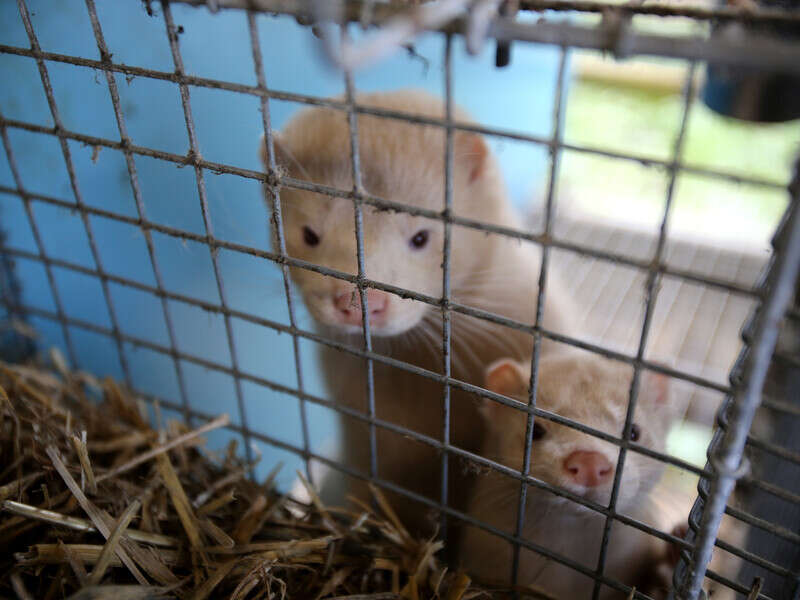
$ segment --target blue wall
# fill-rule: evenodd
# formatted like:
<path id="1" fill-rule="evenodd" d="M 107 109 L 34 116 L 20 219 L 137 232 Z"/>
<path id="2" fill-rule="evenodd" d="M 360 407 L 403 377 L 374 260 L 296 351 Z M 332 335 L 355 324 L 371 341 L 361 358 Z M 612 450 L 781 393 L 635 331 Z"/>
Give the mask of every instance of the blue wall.
<path id="1" fill-rule="evenodd" d="M 460 39 L 454 45 L 454 98 L 483 124 L 546 136 L 550 132 L 557 49 L 516 44 L 511 68 L 494 70 L 492 44 L 478 57 L 468 57 Z M 186 71 L 193 75 L 255 85 L 246 19 L 241 11 L 224 11 L 212 16 L 206 10 L 177 5 L 172 8 L 175 21 L 184 28 L 180 40 Z M 223 91 L 191 87 L 191 99 L 202 155 L 209 160 L 260 170 L 257 152 L 261 128 L 258 98 Z M 259 16 L 258 20 L 269 87 L 277 90 L 325 96 L 343 92 L 342 76 L 327 67 L 315 37 L 288 17 Z M 167 82 L 116 75 L 128 130 L 135 144 L 185 155 L 188 142 L 177 86 Z M 149 17 L 138 0 L 98 0 L 98 14 L 114 62 L 170 72 L 174 70 L 161 16 Z M 104 74 L 85 68 L 49 61 L 47 65 L 63 122 L 70 131 L 119 140 Z M 137 155 L 135 159 L 148 219 L 199 234 L 204 232 L 193 169 Z M 268 246 L 268 223 L 258 182 L 205 172 L 215 236 L 266 250 Z M 278 268 L 261 260 L 223 249 L 218 256 L 231 308 L 289 324 Z M 137 215 L 123 154 L 104 147 L 92 161 L 93 148 L 69 142 L 78 181 L 86 204 L 131 216 Z M 360 91 L 420 87 L 443 94 L 443 37 L 430 34 L 415 45 L 421 59 L 402 52 L 355 76 Z M 83 1 L 27 0 L 34 27 L 44 51 L 100 59 Z M 214 303 L 220 303 L 208 250 L 200 244 L 153 233 L 156 254 L 168 290 Z M 25 187 L 31 192 L 75 201 L 57 138 L 10 128 L 8 132 Z M 234 318 L 233 329 L 241 370 L 293 387 L 297 385 L 290 337 Z M 34 59 L 0 53 L 0 110 L 6 118 L 53 126 Z M 155 286 L 144 237 L 135 227 L 98 217 L 89 218 L 107 272 Z M 231 366 L 222 316 L 177 302 L 169 302 L 180 350 Z M 34 201 L 33 208 L 47 254 L 95 269 L 85 229 L 77 212 Z M 300 445 L 300 424 L 297 400 L 244 381 L 243 390 L 250 427 L 292 444 Z M 510 141 L 492 140 L 517 207 L 524 207 L 541 184 L 547 162 L 544 149 Z M 111 283 L 110 290 L 124 333 L 165 345 L 169 343 L 160 302 L 149 294 Z M 65 312 L 72 317 L 110 328 L 111 322 L 98 280 L 68 269 L 53 268 Z M 212 414 L 227 410 L 238 423 L 234 384 L 230 376 L 183 361 L 190 401 L 198 409 Z M 135 383 L 142 390 L 179 403 L 180 397 L 172 359 L 159 353 L 127 345 L 123 348 Z M 70 327 L 80 369 L 122 378 L 119 354 L 112 340 L 78 327 Z M 9 247 L 38 252 L 19 197 L 0 193 L 0 217 Z M 21 258 L 15 262 L 25 304 L 54 312 L 55 304 L 41 262 Z M 14 2 L 0 3 L 0 43 L 25 48 L 30 47 Z M 312 448 L 325 453 L 331 446 L 334 430 L 328 410 L 309 406 Z M 287 463 L 281 480 L 285 485 L 301 462 L 293 455 L 262 444 L 262 475 L 279 459 Z M 56 346 L 66 353 L 61 328 L 51 320 L 33 316 L 30 321 L 40 334 L 40 348 Z M 314 349 L 306 342 L 302 349 L 307 390 L 324 396 L 314 363 Z M 272 125 L 279 129 L 299 105 L 271 100 Z M 15 187 L 5 154 L 0 151 L 0 185 Z M 219 431 L 210 438 L 213 446 L 223 445 L 231 434 Z M 312 326 L 301 306 L 300 326 Z"/>

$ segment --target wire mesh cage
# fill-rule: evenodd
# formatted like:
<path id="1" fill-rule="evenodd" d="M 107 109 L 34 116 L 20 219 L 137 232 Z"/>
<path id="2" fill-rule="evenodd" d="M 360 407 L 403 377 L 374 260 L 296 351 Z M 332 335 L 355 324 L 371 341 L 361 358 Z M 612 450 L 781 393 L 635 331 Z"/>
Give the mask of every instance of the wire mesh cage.
<path id="1" fill-rule="evenodd" d="M 687 133 L 703 70 L 705 102 L 726 114 L 761 121 L 800 118 L 800 14 L 795 7 L 568 1 L 303 2 L 294 0 L 202 0 L 136 4 L 167 34 L 170 69 L 136 63 L 137 48 L 117 60 L 94 0 L 80 7 L 90 23 L 91 44 L 66 53 L 46 49 L 26 0 L 17 0 L 19 34 L 0 43 L 0 55 L 36 69 L 46 119 L 11 118 L 19 109 L 0 104 L 0 132 L 8 168 L 0 185 L 8 227 L 29 231 L 27 244 L 0 237 L 0 305 L 17 333 L 50 327 L 73 368 L 86 367 L 86 335 L 109 341 L 126 386 L 193 423 L 212 420 L 219 399 L 204 404 L 190 371 L 199 367 L 230 379 L 231 434 L 242 435 L 248 462 L 262 443 L 299 457 L 311 482 L 357 494 L 368 482 L 391 494 L 404 518 L 420 520 L 458 549 L 452 563 L 485 564 L 505 590 L 563 597 L 696 597 L 800 598 L 800 478 L 797 274 L 800 267 L 800 174 L 796 165 L 788 181 L 686 160 Z M 578 49 L 599 50 L 619 58 L 650 56 L 681 61 L 682 95 L 668 154 L 657 156 L 565 140 L 571 54 Z M 542 134 L 474 122 L 455 104 L 456 42 L 473 55 L 487 50 L 501 70 L 524 44 L 554 49 L 550 132 Z M 565 152 L 659 172 L 665 192 L 650 232 L 643 237 L 609 228 L 601 244 L 575 224 L 569 232 L 558 221 Z M 742 250 L 673 242 L 670 229 L 680 180 L 684 175 L 732 184 L 732 197 L 748 186 L 786 197 L 768 258 Z M 193 74 L 184 62 L 182 29 L 173 16 L 173 9 L 208 11 L 212 20 L 238 14 L 236 36 L 247 38 L 255 85 Z M 280 54 L 281 39 L 264 39 L 257 24 L 272 14 L 294 19 L 331 64 L 345 92 L 339 96 L 302 94 L 269 86 L 264 54 Z M 489 196 L 503 186 L 484 138 L 540 149 L 548 155 L 541 208 L 525 225 L 482 206 L 464 209 L 468 193 Z M 233 164 L 203 145 L 193 108 L 209 89 L 246 98 L 259 119 L 263 168 Z M 408 93 L 395 97 L 357 92 L 360 72 L 385 68 L 383 61 L 425 35 L 436 38 L 443 101 Z M 186 147 L 137 144 L 122 78 L 160 82 L 179 93 L 179 108 L 158 107 L 185 129 Z M 215 226 L 214 180 L 221 175 L 263 188 L 265 244 L 234 241 Z M 552 353 L 600 363 L 598 380 L 614 373 L 615 427 L 602 426 L 591 405 L 578 415 L 552 403 L 559 390 L 572 389 L 573 373 L 557 371 Z M 682 403 L 716 421 L 703 466 L 666 450 L 652 435 L 664 403 Z M 543 475 L 544 435 L 596 437 L 613 461 L 564 463 L 572 477 L 602 477 L 608 489 L 600 496 Z M 86 83 L 68 69 L 91 69 L 110 101 L 115 128 L 97 136 L 62 119 L 61 89 Z M 174 195 L 175 211 L 200 207 L 195 227 L 168 225 L 146 201 L 149 175 L 163 163 L 189 172 L 191 204 Z M 265 316 L 257 304 L 243 306 L 225 274 L 230 257 L 249 261 L 248 284 L 266 264 L 277 271 L 282 317 Z M 463 292 L 463 257 L 497 247 L 526 248 L 510 277 L 489 279 L 479 301 Z M 133 202 L 127 210 L 86 188 L 79 145 L 92 150 L 91 163 L 113 150 Z M 249 389 L 254 385 L 297 401 L 298 425 L 294 440 L 263 432 L 253 414 Z M 641 484 L 640 496 L 626 497 L 627 473 L 668 468 L 698 479 L 696 498 L 672 502 L 662 488 Z M 169 280 L 189 263 L 164 264 L 166 239 L 203 250 L 210 293 L 181 290 Z M 306 325 L 293 282 L 323 281 L 348 329 L 337 332 L 310 306 L 316 326 Z M 348 235 L 346 260 L 294 251 L 326 242 L 322 228 L 294 214 L 299 199 L 338 224 Z M 437 336 L 396 343 L 379 313 L 413 305 Z M 176 401 L 138 385 L 136 347 L 169 362 Z M 736 358 L 728 376 L 710 376 L 675 358 L 688 341 Z M 569 295 L 594 295 L 601 318 L 592 337 L 548 319 L 554 310 L 579 323 Z M 48 178 L 49 157 L 24 141 L 31 133 L 56 142 L 50 152 L 66 169 L 65 193 L 42 192 L 37 177 Z M 318 445 L 311 410 L 321 407 L 337 415 L 344 440 L 338 452 Z M 417 262 L 375 235 L 394 217 L 413 248 L 436 247 L 431 263 Z M 255 359 L 242 348 L 243 324 L 283 335 Z M 512 489 L 505 502 L 474 511 L 468 488 L 497 477 L 489 490 Z M 107 248 L 120 252 L 131 234 L 141 241 L 131 255 L 151 276 L 121 274 Z M 621 530 L 659 541 L 662 555 L 625 554 Z M 660 585 L 618 579 L 619 564 L 645 560 Z M 20 291 L 14 270 L 39 272 L 39 291 L 53 300 L 42 305 Z M 177 306 L 214 318 L 214 339 L 198 337 Z M 279 132 L 271 126 L 277 101 L 306 108 Z M 505 428 L 493 447 L 473 441 L 486 416 Z M 50 238 L 47 211 L 74 221 L 58 245 Z M 118 304 L 122 288 L 148 307 L 138 323 Z M 307 347 L 320 351 L 328 390 L 317 392 Z M 589 565 L 573 557 L 561 536 L 592 550 Z M 599 277 L 578 293 L 578 279 L 612 268 L 627 275 Z M 426 286 L 404 280 L 405 268 L 429 269 Z M 461 339 L 474 332 L 481 348 L 466 358 Z M 650 393 L 665 381 L 678 388 L 667 401 Z M 663 28 L 674 19 L 692 22 L 689 35 Z M 517 100 L 485 91 L 495 111 Z M 592 377 L 575 392 L 588 399 L 600 385 Z M 151 338 L 143 321 L 163 321 L 163 336 Z M 550 519 L 555 529 L 531 535 L 531 522 Z M 277 363 L 271 375 L 252 367 L 254 360 Z M 655 497 L 651 521 L 635 511 Z M 581 516 L 557 517 L 563 506 L 579 506 Z M 510 295 L 525 306 L 516 311 L 499 301 Z M 609 341 L 624 322 L 625 345 Z M 325 148 L 327 127 L 342 146 Z M 684 323 L 673 315 L 688 311 L 701 315 Z M 391 394 L 410 399 L 391 411 Z M 372 254 L 399 264 L 378 268 Z M 585 579 L 584 587 L 547 583 Z M 389 169 L 403 188 L 381 179 Z M 655 355 L 651 347 L 660 338 L 667 350 Z M 427 430 L 414 424 L 423 417 L 435 423 Z M 707 266 L 677 256 L 706 257 Z M 397 167 L 416 159 L 417 172 Z M 435 195 L 434 206 L 413 198 Z M 517 448 L 512 458 L 496 448 Z M 67 276 L 78 282 L 64 293 Z M 524 383 L 508 388 L 509 375 Z M 470 562 L 470 543 L 480 550 Z"/>

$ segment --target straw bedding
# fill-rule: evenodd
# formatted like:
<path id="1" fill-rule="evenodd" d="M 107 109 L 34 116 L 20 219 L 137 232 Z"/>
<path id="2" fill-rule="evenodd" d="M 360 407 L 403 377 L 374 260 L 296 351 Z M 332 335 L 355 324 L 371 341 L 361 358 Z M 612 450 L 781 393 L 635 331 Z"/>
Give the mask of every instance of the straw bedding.
<path id="1" fill-rule="evenodd" d="M 153 427 L 145 404 L 109 378 L 101 382 L 84 373 L 68 371 L 56 355 L 53 368 L 0 364 L 0 598 L 41 599 L 70 598 L 75 600 L 169 598 L 203 599 L 208 598 L 348 598 L 352 600 L 419 599 L 465 600 L 489 594 L 475 588 L 465 574 L 449 571 L 435 556 L 443 547 L 440 541 L 412 539 L 377 489 L 374 505 L 347 510 L 324 507 L 311 489 L 312 505 L 301 504 L 279 493 L 272 484 L 278 467 L 260 484 L 247 478 L 251 468 L 239 458 L 234 444 L 216 455 L 203 450 L 203 434 L 228 423 L 225 414 L 193 431 L 175 422 Z"/>

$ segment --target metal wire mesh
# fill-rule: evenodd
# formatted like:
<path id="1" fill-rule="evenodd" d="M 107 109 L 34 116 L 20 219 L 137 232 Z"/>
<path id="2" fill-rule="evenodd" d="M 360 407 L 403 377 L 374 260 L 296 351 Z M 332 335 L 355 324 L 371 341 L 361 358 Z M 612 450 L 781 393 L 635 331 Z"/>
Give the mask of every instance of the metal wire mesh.
<path id="1" fill-rule="evenodd" d="M 736 480 L 800 506 L 797 492 L 742 470 L 740 463 L 746 444 L 800 465 L 800 457 L 793 451 L 748 434 L 783 316 L 790 301 L 800 259 L 800 187 L 795 180 L 789 207 L 774 244 L 774 258 L 760 285 L 752 287 L 665 264 L 664 253 L 677 173 L 690 173 L 772 189 L 785 189 L 785 183 L 683 164 L 681 153 L 692 102 L 695 62 L 691 64 L 684 89 L 681 121 L 669 160 L 565 143 L 561 126 L 566 97 L 565 70 L 570 46 L 608 49 L 623 54 L 653 54 L 699 60 L 710 58 L 733 64 L 800 72 L 800 45 L 760 38 L 749 48 L 720 37 L 670 45 L 668 38 L 642 34 L 614 24 L 607 18 L 595 28 L 558 23 L 527 24 L 500 17 L 487 30 L 496 39 L 553 43 L 561 45 L 552 134 L 547 138 L 460 122 L 453 118 L 452 38 L 468 29 L 467 16 L 430 28 L 444 30 L 444 120 L 358 105 L 351 69 L 344 70 L 345 99 L 323 99 L 268 88 L 255 18 L 259 10 L 306 16 L 303 4 L 289 0 L 218 0 L 213 8 L 245 8 L 257 86 L 191 76 L 184 69 L 178 33 L 167 1 L 160 5 L 175 71 L 167 72 L 115 63 L 106 45 L 94 0 L 85 0 L 100 60 L 42 51 L 25 0 L 16 2 L 31 47 L 0 46 L 0 52 L 29 58 L 36 63 L 54 127 L 0 117 L 0 134 L 15 186 L 0 186 L 0 192 L 20 197 L 35 241 L 36 253 L 0 245 L 2 259 L 24 258 L 42 263 L 54 301 L 53 311 L 22 304 L 12 293 L 1 298 L 8 310 L 59 322 L 71 364 L 80 365 L 71 332 L 74 327 L 112 338 L 117 348 L 126 384 L 137 389 L 125 358 L 125 344 L 146 348 L 171 358 L 178 383 L 180 405 L 158 398 L 162 405 L 181 411 L 187 422 L 212 418 L 193 407 L 182 365 L 184 361 L 230 375 L 234 380 L 240 425 L 230 426 L 248 442 L 254 438 L 303 457 L 310 478 L 312 460 L 439 510 L 442 533 L 451 518 L 482 528 L 514 544 L 512 579 L 517 581 L 520 549 L 533 550 L 595 579 L 594 599 L 605 585 L 628 594 L 632 588 L 604 575 L 611 526 L 616 521 L 677 545 L 684 553 L 673 583 L 679 598 L 696 598 L 705 576 L 753 598 L 771 597 L 706 568 L 715 545 L 793 586 L 792 598 L 800 595 L 800 574 L 756 553 L 715 539 L 723 513 L 799 547 L 797 532 L 726 503 Z M 561 155 L 565 150 L 635 163 L 667 171 L 666 195 L 655 251 L 647 260 L 597 249 L 556 237 L 553 232 L 555 193 Z M 752 298 L 763 303 L 746 333 L 747 346 L 727 385 L 646 359 L 645 350 L 660 280 L 664 275 Z M 550 251 L 554 248 L 630 267 L 646 274 L 644 318 L 636 354 L 630 355 L 549 330 L 542 325 Z M 462 130 L 546 147 L 551 152 L 543 231 L 538 233 L 475 221 L 453 214 L 453 135 Z M 524 323 L 452 300 L 450 286 L 451 229 L 454 225 L 535 243 L 543 247 L 534 324 Z M 357 127 L 359 114 L 440 127 L 445 133 L 445 194 L 441 211 L 409 206 L 370 195 L 362 184 Z M 617 437 L 537 407 L 536 389 L 541 340 L 563 343 L 632 365 L 633 373 L 623 436 Z M 709 462 L 704 469 L 629 440 L 643 368 L 726 395 L 722 422 L 709 449 Z M 338 189 L 283 175 L 277 167 L 268 101 L 284 100 L 342 110 L 348 117 L 353 189 Z M 362 208 L 390 209 L 444 223 L 442 298 L 372 280 L 366 276 Z M 529 403 L 521 403 L 451 376 L 451 312 L 527 332 L 533 338 Z M 610 503 L 606 506 L 530 476 L 534 419 L 553 421 L 620 447 Z M 353 275 L 288 256 L 280 199 L 281 188 L 312 191 L 353 202 L 358 271 Z M 218 89 L 259 98 L 269 169 L 264 173 L 202 158 L 191 107 L 190 87 Z M 638 453 L 701 476 L 700 496 L 690 516 L 690 534 L 685 540 L 618 512 L 615 507 L 627 453 Z M 367 293 L 371 287 L 438 307 L 442 316 L 442 372 L 431 371 L 373 351 Z M 519 471 L 450 443 L 450 390 L 463 390 L 527 414 L 523 467 Z M 589 568 L 523 537 L 528 486 L 547 490 L 605 516 L 603 541 L 595 569 Z M 172 82 L 179 87 L 189 146 L 186 156 L 136 145 L 128 134 L 114 73 Z M 299 327 L 289 281 L 289 267 L 304 269 L 354 284 L 361 298 L 362 345 L 354 346 Z M 264 183 L 275 242 L 272 252 L 215 237 L 209 211 L 205 172 L 225 173 Z M 119 134 L 118 140 L 90 136 L 64 128 L 48 73 L 48 62 L 88 67 L 104 72 Z M 498 471 L 520 483 L 515 534 L 504 532 L 449 506 L 448 465 L 452 456 Z M 440 440 L 376 417 L 373 365 L 378 363 L 417 375 L 442 385 L 443 424 Z M 135 160 L 136 155 L 193 167 L 204 232 L 196 233 L 154 222 L 146 216 Z M 216 253 L 223 249 L 273 262 L 281 268 L 289 325 L 231 308 Z M 304 339 L 364 359 L 368 408 L 364 413 L 306 392 L 299 346 Z M 75 172 L 68 141 L 118 150 L 123 153 L 136 208 L 136 217 L 85 204 Z M 438 502 L 378 477 L 376 433 L 378 429 L 401 434 L 441 452 L 442 478 Z M 209 247 L 219 305 L 167 290 L 154 247 L 153 232 Z M 296 388 L 244 372 L 239 364 L 232 326 L 233 318 L 291 335 L 297 384 Z M 369 473 L 363 473 L 311 450 L 306 404 L 320 405 L 364 423 L 369 427 Z M 70 200 L 29 192 L 22 178 L 8 130 L 34 131 L 58 139 L 74 197 Z M 103 267 L 91 223 L 93 215 L 132 225 L 143 231 L 155 286 L 109 273 Z M 248 422 L 241 383 L 250 381 L 299 399 L 303 435 L 300 447 L 253 430 Z M 222 315 L 231 366 L 181 351 L 168 302 L 176 301 Z M 94 268 L 47 254 L 32 207 L 36 202 L 78 212 L 91 249 Z M 109 286 L 111 282 L 158 297 L 168 333 L 167 345 L 122 332 Z M 57 267 L 98 279 L 110 317 L 110 328 L 67 315 L 52 268 Z M 676 15 L 705 20 L 794 23 L 800 21 L 796 12 L 773 10 L 745 14 L 734 10 L 625 5 L 619 9 L 627 20 L 633 14 Z M 368 4 L 376 24 L 397 16 L 398 6 L 351 2 L 343 6 L 345 20 L 361 19 Z M 522 9 L 566 9 L 596 12 L 606 7 L 596 2 L 537 2 L 522 2 Z M 797 414 L 796 398 L 765 400 L 771 408 Z M 775 356 L 797 367 L 797 357 L 784 353 Z M 787 318 L 800 320 L 796 307 Z M 344 26 L 341 41 L 349 44 Z"/>

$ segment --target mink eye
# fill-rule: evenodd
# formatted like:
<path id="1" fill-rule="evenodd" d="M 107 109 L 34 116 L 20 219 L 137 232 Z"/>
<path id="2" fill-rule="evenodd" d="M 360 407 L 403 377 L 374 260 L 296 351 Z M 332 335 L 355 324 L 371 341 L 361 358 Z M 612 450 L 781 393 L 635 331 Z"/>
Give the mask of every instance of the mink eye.
<path id="1" fill-rule="evenodd" d="M 320 241 L 319 237 L 316 232 L 309 227 L 304 225 L 303 230 L 303 238 L 305 242 L 308 246 L 317 246 Z"/>
<path id="2" fill-rule="evenodd" d="M 635 442 L 639 440 L 641 433 L 640 427 L 636 424 L 635 423 L 631 425 L 631 426 L 629 439 Z"/>
<path id="3" fill-rule="evenodd" d="M 532 440 L 537 440 L 541 439 L 545 436 L 547 432 L 545 428 L 538 422 L 534 421 L 532 436 Z"/>
<path id="4" fill-rule="evenodd" d="M 420 230 L 411 238 L 410 242 L 411 246 L 415 249 L 420 249 L 424 247 L 427 243 L 429 238 L 429 234 L 428 230 Z"/>

